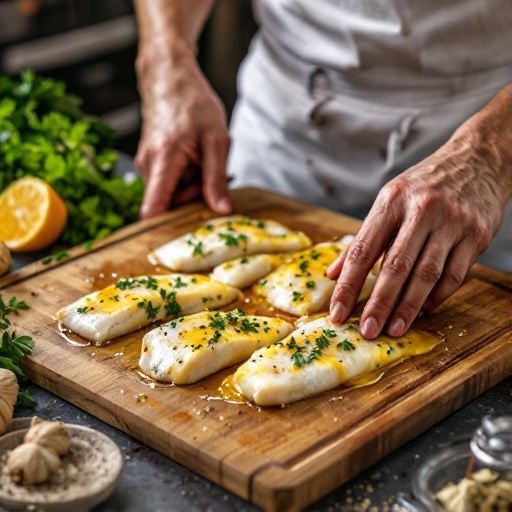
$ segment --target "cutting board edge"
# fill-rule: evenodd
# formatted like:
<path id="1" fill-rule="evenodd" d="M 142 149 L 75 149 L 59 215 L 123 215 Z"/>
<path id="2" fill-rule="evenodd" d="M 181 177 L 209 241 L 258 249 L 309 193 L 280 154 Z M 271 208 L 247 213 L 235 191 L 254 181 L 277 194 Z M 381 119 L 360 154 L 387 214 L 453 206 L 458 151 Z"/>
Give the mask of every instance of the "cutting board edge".
<path id="1" fill-rule="evenodd" d="M 372 422 L 386 424 L 386 428 L 381 427 L 378 435 L 374 438 L 374 442 L 382 451 L 368 450 L 368 444 L 360 427 L 355 427 L 341 435 L 315 454 L 311 466 L 304 461 L 298 462 L 295 466 L 298 470 L 274 463 L 266 466 L 252 476 L 250 485 L 251 493 L 250 500 L 269 512 L 293 512 L 315 502 L 386 456 L 512 374 L 512 329 L 507 331 L 500 337 L 501 343 L 495 343 L 469 357 L 473 364 L 471 373 L 458 372 L 458 376 L 452 376 L 452 385 L 448 390 L 444 384 L 446 373 L 437 375 L 420 390 L 413 389 L 398 403 L 382 411 Z M 417 406 L 401 423 L 402 428 L 407 427 L 398 439 L 394 433 L 393 413 L 404 406 L 404 402 L 414 400 L 418 401 L 419 396 L 430 397 L 428 415 L 424 406 Z M 340 442 L 346 443 L 352 436 L 356 442 L 349 450 L 333 456 L 336 450 L 340 451 Z M 485 365 L 490 370 L 490 361 L 496 362 L 501 371 L 495 371 L 496 367 L 486 373 L 486 380 L 482 379 L 481 366 Z M 349 468 L 344 475 L 333 480 L 332 475 L 341 473 L 337 469 L 344 464 Z M 364 457 L 359 457 L 363 464 L 355 465 L 353 459 L 359 451 L 364 452 Z M 443 384 L 444 395 L 436 396 L 433 390 Z M 458 367 L 464 366 L 462 360 L 447 371 L 456 371 Z M 314 489 L 313 483 L 321 484 L 322 488 Z M 463 390 L 471 390 L 464 395 Z"/>

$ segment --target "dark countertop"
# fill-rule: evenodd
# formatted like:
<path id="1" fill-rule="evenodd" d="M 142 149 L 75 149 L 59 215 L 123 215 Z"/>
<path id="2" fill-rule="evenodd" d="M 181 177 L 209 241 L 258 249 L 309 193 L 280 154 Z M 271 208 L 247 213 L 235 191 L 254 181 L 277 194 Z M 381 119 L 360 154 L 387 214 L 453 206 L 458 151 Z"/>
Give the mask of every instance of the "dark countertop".
<path id="1" fill-rule="evenodd" d="M 36 415 L 46 419 L 57 419 L 69 423 L 92 427 L 110 436 L 120 447 L 125 457 L 125 467 L 121 484 L 112 497 L 94 510 L 94 512 L 152 512 L 255 511 L 259 508 L 212 483 L 139 442 L 60 398 L 35 385 L 30 385 L 30 391 L 37 403 L 34 409 L 18 408 L 15 412 L 15 418 Z M 421 462 L 444 445 L 465 437 L 469 437 L 478 426 L 483 415 L 503 415 L 512 413 L 512 378 L 509 377 L 467 405 L 341 487 L 308 509 L 312 511 L 377 512 L 400 510 L 394 503 L 396 496 L 410 496 L 412 475 Z"/>

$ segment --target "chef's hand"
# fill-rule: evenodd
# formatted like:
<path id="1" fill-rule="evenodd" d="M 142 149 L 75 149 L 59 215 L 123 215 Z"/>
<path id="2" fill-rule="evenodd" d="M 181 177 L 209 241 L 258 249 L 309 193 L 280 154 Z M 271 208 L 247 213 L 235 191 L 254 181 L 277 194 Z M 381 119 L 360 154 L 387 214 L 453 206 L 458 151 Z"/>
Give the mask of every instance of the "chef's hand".
<path id="1" fill-rule="evenodd" d="M 165 211 L 172 205 L 180 205 L 203 195 L 208 206 L 217 214 L 228 214 L 232 209 L 227 187 L 226 162 L 230 141 L 228 133 L 224 107 L 200 70 L 193 52 L 187 46 L 176 53 L 174 62 L 167 58 L 159 59 L 157 51 L 148 55 L 145 60 L 138 59 L 137 63 L 143 108 L 143 123 L 142 134 L 135 160 L 136 165 L 147 183 L 140 214 L 142 218 L 149 218 Z"/>
<path id="2" fill-rule="evenodd" d="M 335 322 L 344 322 L 350 314 L 366 276 L 378 258 L 385 252 L 382 268 L 372 293 L 361 316 L 361 333 L 367 339 L 375 339 L 387 324 L 387 333 L 391 336 L 403 336 L 422 307 L 428 310 L 435 308 L 457 290 L 475 260 L 489 245 L 499 226 L 506 204 L 512 194 L 512 142 L 511 129 L 512 97 L 510 87 L 507 94 L 498 96 L 482 111 L 461 126 L 450 140 L 435 153 L 399 176 L 383 187 L 361 229 L 346 253 L 341 255 L 328 270 L 327 277 L 338 278 L 331 302 L 330 315 Z"/>

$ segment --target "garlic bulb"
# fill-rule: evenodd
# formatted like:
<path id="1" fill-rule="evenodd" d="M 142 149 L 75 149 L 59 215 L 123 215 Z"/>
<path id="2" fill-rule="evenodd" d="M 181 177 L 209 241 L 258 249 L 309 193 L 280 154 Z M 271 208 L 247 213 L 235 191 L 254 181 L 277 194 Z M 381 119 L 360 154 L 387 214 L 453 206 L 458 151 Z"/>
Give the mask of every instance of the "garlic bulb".
<path id="1" fill-rule="evenodd" d="M 68 431 L 63 423 L 58 421 L 41 421 L 39 422 L 34 422 L 27 432 L 24 438 L 24 442 L 27 443 L 32 442 L 53 450 L 60 456 L 65 455 L 69 450 L 71 442 Z"/>
<path id="2" fill-rule="evenodd" d="M 10 252 L 6 245 L 0 240 L 0 277 L 7 273 L 9 271 L 12 261 Z"/>
<path id="3" fill-rule="evenodd" d="M 6 431 L 12 420 L 13 414 L 13 408 L 16 402 L 18 393 L 18 384 L 16 376 L 12 371 L 5 369 L 0 369 L 0 436 Z"/>
<path id="4" fill-rule="evenodd" d="M 35 443 L 30 442 L 19 445 L 11 452 L 7 460 L 7 468 L 12 480 L 16 483 L 21 483 L 26 486 L 43 483 L 54 473 L 60 468 L 60 457 L 51 449 L 46 448 Z"/>

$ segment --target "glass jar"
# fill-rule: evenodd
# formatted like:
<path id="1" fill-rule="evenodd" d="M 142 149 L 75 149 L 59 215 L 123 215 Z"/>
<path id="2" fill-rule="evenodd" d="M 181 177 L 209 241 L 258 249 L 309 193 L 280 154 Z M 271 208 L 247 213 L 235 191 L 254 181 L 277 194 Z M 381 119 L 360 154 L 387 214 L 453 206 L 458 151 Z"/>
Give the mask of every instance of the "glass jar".
<path id="1" fill-rule="evenodd" d="M 413 479 L 413 493 L 421 504 L 430 512 L 444 512 L 444 508 L 436 498 L 438 492 L 450 483 L 456 484 L 470 473 L 486 468 L 498 473 L 501 479 L 512 480 L 512 416 L 491 417 L 487 416 L 482 419 L 481 425 L 475 432 L 472 438 L 453 443 L 427 459 L 417 470 Z"/>

